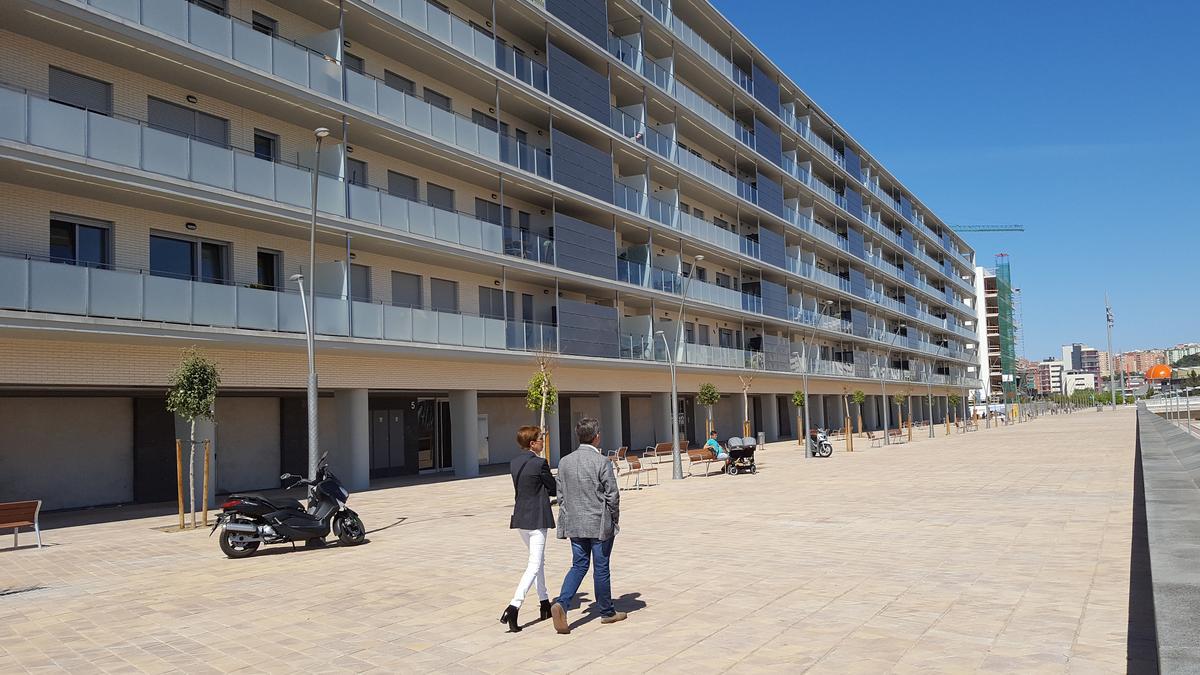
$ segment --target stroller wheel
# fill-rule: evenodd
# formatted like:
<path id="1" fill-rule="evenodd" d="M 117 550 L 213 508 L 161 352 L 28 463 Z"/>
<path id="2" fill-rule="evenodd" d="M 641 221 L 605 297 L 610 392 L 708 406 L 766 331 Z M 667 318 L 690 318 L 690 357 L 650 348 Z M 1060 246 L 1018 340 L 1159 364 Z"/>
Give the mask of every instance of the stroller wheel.
<path id="1" fill-rule="evenodd" d="M 738 471 L 738 467 L 733 464 L 729 464 L 726 470 L 728 475 L 732 476 L 737 475 Z"/>
<path id="2" fill-rule="evenodd" d="M 755 464 L 751 464 L 748 468 L 748 472 L 751 474 L 755 474 L 757 469 Z"/>

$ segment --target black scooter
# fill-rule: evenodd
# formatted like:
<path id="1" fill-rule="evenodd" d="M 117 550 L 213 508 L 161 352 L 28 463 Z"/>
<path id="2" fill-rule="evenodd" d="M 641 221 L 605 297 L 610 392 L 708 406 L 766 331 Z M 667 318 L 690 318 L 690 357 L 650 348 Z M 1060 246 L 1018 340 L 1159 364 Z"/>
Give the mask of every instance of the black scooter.
<path id="1" fill-rule="evenodd" d="M 308 505 L 306 510 L 297 499 L 286 497 L 268 497 L 256 494 L 234 494 L 222 506 L 222 511 L 209 534 L 222 527 L 219 543 L 223 552 L 230 558 L 244 558 L 254 554 L 262 543 L 270 544 L 303 541 L 309 546 L 319 546 L 325 544 L 325 537 L 332 531 L 343 545 L 357 545 L 365 539 L 365 529 L 359 516 L 344 505 L 350 495 L 334 474 L 329 471 L 324 452 L 319 461 L 315 481 L 291 474 L 283 474 L 280 481 L 297 480 L 288 489 L 303 485 L 309 486 Z"/>

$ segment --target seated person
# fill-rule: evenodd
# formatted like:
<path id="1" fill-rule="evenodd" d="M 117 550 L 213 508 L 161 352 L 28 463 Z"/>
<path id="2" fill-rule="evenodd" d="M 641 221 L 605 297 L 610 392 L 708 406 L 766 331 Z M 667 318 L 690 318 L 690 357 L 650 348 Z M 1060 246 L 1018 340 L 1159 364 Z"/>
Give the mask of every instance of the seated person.
<path id="1" fill-rule="evenodd" d="M 704 448 L 712 451 L 715 458 L 719 460 L 724 459 L 728 459 L 728 455 L 717 439 L 718 435 L 714 429 L 710 434 Z"/>

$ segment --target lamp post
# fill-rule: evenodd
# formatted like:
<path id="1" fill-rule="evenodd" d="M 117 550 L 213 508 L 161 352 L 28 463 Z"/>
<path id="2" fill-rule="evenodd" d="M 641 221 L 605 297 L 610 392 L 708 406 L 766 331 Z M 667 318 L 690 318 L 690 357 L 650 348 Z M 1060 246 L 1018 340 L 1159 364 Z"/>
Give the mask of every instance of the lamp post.
<path id="1" fill-rule="evenodd" d="M 1114 323 L 1113 313 L 1106 292 L 1105 296 L 1106 310 L 1107 338 L 1109 369 L 1110 410 L 1116 411 L 1115 375 L 1113 365 L 1112 331 Z"/>
<path id="2" fill-rule="evenodd" d="M 679 430 L 678 395 L 675 358 L 673 356 L 663 331 L 656 331 L 656 335 L 661 337 L 666 348 L 671 380 L 671 416 L 672 456 L 673 466 L 672 477 L 676 480 L 683 479 L 681 452 L 679 441 Z M 676 355 L 678 352 L 678 345 L 683 339 L 683 318 L 687 297 L 687 293 L 694 273 L 688 275 L 685 280 L 677 320 L 676 342 L 677 346 Z M 704 260 L 704 255 L 697 255 L 694 259 L 696 264 Z"/>
<path id="3" fill-rule="evenodd" d="M 890 430 L 888 420 L 890 413 L 890 404 L 887 399 L 885 381 L 885 370 L 890 367 L 890 354 L 897 338 L 899 337 L 900 331 L 906 329 L 906 323 L 900 323 L 897 327 L 897 332 L 893 334 L 893 337 L 889 346 L 885 353 L 885 362 L 883 366 L 880 370 L 881 395 L 883 404 L 884 437 L 884 445 L 890 445 L 888 434 Z"/>
<path id="4" fill-rule="evenodd" d="M 806 460 L 810 455 L 809 443 L 809 436 L 810 422 L 809 411 L 810 405 L 808 383 L 809 365 L 810 361 L 809 357 L 811 344 L 815 338 L 815 334 L 819 325 L 823 310 L 830 308 L 833 304 L 833 300 L 824 300 L 819 304 L 817 316 L 809 336 L 805 343 L 803 352 L 804 364 L 803 376 L 804 402 L 804 427 L 801 431 L 802 445 L 804 449 L 802 457 Z"/>
<path id="5" fill-rule="evenodd" d="M 935 438 L 933 418 L 932 397 L 932 385 L 933 369 L 935 371 L 936 361 L 932 361 L 929 367 L 929 371 L 927 375 L 927 408 L 929 416 L 927 421 L 929 428 L 929 438 Z"/>
<path id="6" fill-rule="evenodd" d="M 308 370 L 307 387 L 308 465 L 308 474 L 310 479 L 315 479 L 319 454 L 318 445 L 318 379 L 315 367 L 315 239 L 316 232 L 318 181 L 322 140 L 330 134 L 328 128 L 320 127 L 314 130 L 315 142 L 315 155 L 312 173 L 311 194 L 309 257 L 308 273 L 309 277 L 307 302 L 303 302 L 305 317 Z M 299 274 L 291 277 L 300 284 L 302 302 L 304 298 L 303 275 Z"/>

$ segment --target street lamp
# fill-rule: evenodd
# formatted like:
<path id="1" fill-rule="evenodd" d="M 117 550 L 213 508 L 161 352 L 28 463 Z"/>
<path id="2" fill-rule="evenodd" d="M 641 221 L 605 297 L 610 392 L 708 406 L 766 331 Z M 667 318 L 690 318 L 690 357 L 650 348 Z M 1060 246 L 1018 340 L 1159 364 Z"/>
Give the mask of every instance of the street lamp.
<path id="1" fill-rule="evenodd" d="M 893 337 L 889 346 L 885 353 L 885 362 L 880 370 L 881 395 L 883 404 L 884 432 L 883 436 L 885 445 L 889 445 L 889 429 L 888 418 L 890 414 L 890 405 L 887 399 L 885 381 L 884 375 L 887 368 L 890 367 L 890 354 L 897 338 L 899 337 L 900 331 L 906 329 L 906 323 L 900 323 L 897 327 L 897 332 L 893 334 Z"/>
<path id="2" fill-rule="evenodd" d="M 679 441 L 679 428 L 678 395 L 676 371 L 676 364 L 664 332 L 656 331 L 656 335 L 661 337 L 666 348 L 671 380 L 671 423 L 673 472 L 672 477 L 676 480 L 683 479 L 681 452 Z M 676 342 L 678 351 L 678 346 L 683 339 L 683 318 L 687 297 L 687 292 L 695 273 L 689 273 L 685 280 L 677 320 Z M 694 262 L 698 263 L 704 260 L 703 254 L 694 257 Z M 691 269 L 695 270 L 695 263 Z"/>
<path id="3" fill-rule="evenodd" d="M 308 474 L 310 479 L 315 480 L 319 453 L 318 448 L 318 381 L 315 365 L 315 245 L 317 210 L 318 181 L 322 140 L 330 135 L 329 129 L 320 127 L 314 130 L 315 139 L 315 156 L 312 174 L 311 193 L 309 263 L 308 269 L 309 281 L 307 302 L 304 302 L 303 274 L 293 275 L 292 280 L 299 282 L 305 318 L 308 368 L 307 391 L 308 439 Z"/>
<path id="4" fill-rule="evenodd" d="M 927 376 L 927 404 L 929 415 L 929 419 L 927 420 L 929 428 L 929 437 L 934 438 L 935 436 L 933 418 L 932 399 L 932 383 L 933 371 L 936 365 L 936 361 L 932 361 L 929 367 L 929 372 Z"/>
<path id="5" fill-rule="evenodd" d="M 810 452 L 809 446 L 810 420 L 809 413 L 810 405 L 808 383 L 809 367 L 810 361 L 809 357 L 811 344 L 814 339 L 824 310 L 830 308 L 833 304 L 833 300 L 823 300 L 818 307 L 817 316 L 809 336 L 805 343 L 803 352 L 804 364 L 803 377 L 804 399 L 804 427 L 801 431 L 800 437 L 802 438 L 801 444 L 803 448 L 803 458 L 808 459 Z"/>

